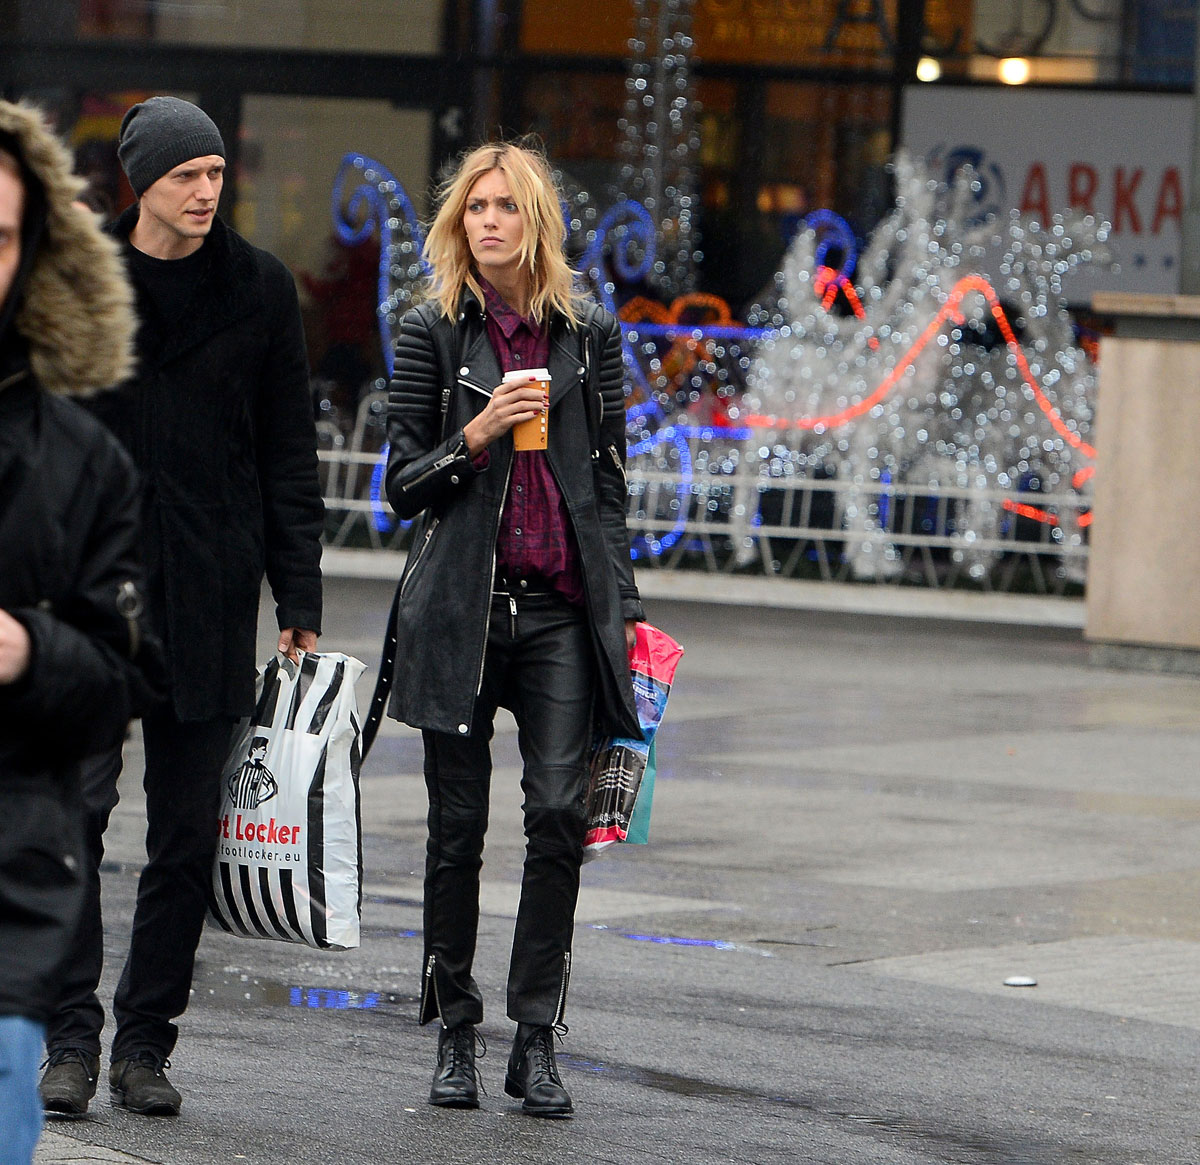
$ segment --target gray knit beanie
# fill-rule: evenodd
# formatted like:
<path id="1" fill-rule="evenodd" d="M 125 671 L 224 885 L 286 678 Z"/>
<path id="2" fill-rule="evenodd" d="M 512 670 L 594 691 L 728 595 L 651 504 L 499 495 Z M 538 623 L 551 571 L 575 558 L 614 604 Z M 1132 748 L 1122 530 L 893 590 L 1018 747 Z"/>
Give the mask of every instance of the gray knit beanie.
<path id="1" fill-rule="evenodd" d="M 226 157 L 225 147 L 217 126 L 199 107 L 183 100 L 167 96 L 156 96 L 131 107 L 123 118 L 119 135 L 118 156 L 135 194 L 140 198 L 147 188 L 175 167 L 194 158 L 212 155 Z"/>

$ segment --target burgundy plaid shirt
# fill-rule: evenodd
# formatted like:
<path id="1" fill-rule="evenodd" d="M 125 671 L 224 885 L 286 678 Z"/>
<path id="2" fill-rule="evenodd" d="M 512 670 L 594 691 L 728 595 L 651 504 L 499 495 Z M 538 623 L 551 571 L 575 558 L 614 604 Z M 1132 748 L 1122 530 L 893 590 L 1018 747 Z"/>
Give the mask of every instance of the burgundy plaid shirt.
<path id="1" fill-rule="evenodd" d="M 514 451 L 511 479 L 496 543 L 497 578 L 516 586 L 527 580 L 531 589 L 552 588 L 577 607 L 585 603 L 585 598 L 578 551 L 567 508 L 543 451 Z M 516 369 L 546 367 L 549 356 L 549 335 L 534 319 L 521 316 L 505 302 L 485 279 L 478 280 L 484 293 L 486 329 L 503 374 Z"/>

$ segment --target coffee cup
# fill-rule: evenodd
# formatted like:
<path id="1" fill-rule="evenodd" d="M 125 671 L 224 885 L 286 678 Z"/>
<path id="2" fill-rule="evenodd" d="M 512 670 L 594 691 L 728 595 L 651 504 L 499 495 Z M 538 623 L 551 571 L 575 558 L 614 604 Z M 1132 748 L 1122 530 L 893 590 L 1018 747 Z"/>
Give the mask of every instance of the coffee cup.
<path id="1" fill-rule="evenodd" d="M 534 381 L 539 382 L 543 392 L 543 401 L 542 408 L 536 416 L 515 425 L 512 430 L 514 448 L 519 451 L 545 450 L 548 445 L 548 416 L 550 381 L 550 374 L 545 367 L 510 371 L 503 376 L 503 383 L 508 384 L 513 382 Z"/>

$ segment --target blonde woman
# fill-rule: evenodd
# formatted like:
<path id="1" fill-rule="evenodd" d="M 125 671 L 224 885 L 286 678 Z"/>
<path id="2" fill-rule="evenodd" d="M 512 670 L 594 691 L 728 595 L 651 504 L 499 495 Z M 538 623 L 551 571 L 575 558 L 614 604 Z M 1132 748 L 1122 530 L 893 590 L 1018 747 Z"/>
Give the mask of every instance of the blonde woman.
<path id="1" fill-rule="evenodd" d="M 398 515 L 419 518 L 399 594 L 396 678 L 388 714 L 423 730 L 429 809 L 424 911 L 425 954 L 419 1019 L 441 1021 L 431 1105 L 477 1108 L 476 1027 L 483 1019 L 482 996 L 473 976 L 480 872 L 488 816 L 493 720 L 498 707 L 510 708 L 517 720 L 527 847 L 507 987 L 507 1013 L 518 1025 L 503 1087 L 531 1116 L 567 1117 L 574 1109 L 556 1066 L 553 1037 L 563 1026 L 582 850 L 589 747 L 594 732 L 639 733 L 626 655 L 643 612 L 633 576 L 625 513 L 623 369 L 617 320 L 577 297 L 565 255 L 561 203 L 544 156 L 522 144 L 490 143 L 467 153 L 444 188 L 424 253 L 432 268 L 427 300 L 404 316 L 390 390 L 387 495 Z M 538 417 L 545 404 L 542 384 L 505 373 L 537 368 L 549 370 L 548 443 L 544 451 L 514 451 L 513 426 Z"/>

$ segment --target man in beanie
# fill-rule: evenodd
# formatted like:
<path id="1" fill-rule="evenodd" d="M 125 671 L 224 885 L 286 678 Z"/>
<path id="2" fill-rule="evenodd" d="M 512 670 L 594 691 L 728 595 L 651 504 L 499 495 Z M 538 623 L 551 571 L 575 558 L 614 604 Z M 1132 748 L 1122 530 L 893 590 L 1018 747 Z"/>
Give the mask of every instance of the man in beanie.
<path id="1" fill-rule="evenodd" d="M 170 692 L 168 704 L 143 720 L 148 861 L 141 875 L 129 953 L 112 1005 L 116 1023 L 109 1080 L 113 1101 L 139 1113 L 174 1115 L 182 1100 L 163 1072 L 178 1036 L 174 1021 L 187 1006 L 215 852 L 221 775 L 234 721 L 253 709 L 257 617 L 264 570 L 275 599 L 280 651 L 315 650 L 321 614 L 320 537 L 323 525 L 315 433 L 298 299 L 291 275 L 279 260 L 247 243 L 216 215 L 225 170 L 225 147 L 215 123 L 197 106 L 172 97 L 155 97 L 131 107 L 122 123 L 117 153 L 139 201 L 113 224 L 138 298 L 137 370 L 131 379 L 97 401 L 96 411 L 128 449 L 145 478 L 144 531 L 149 613 L 165 644 Z M 104 1012 L 96 996 L 104 950 L 97 877 L 80 927 L 68 981 L 47 1034 L 48 1067 L 40 1089 L 47 1110 L 84 1113 L 95 1090 Z M 85 775 L 92 871 L 99 870 L 104 829 L 117 797 L 120 750 L 95 758 Z"/>
<path id="2" fill-rule="evenodd" d="M 129 716 L 154 697 L 160 671 L 156 643 L 143 621 L 144 589 L 139 561 L 138 485 L 134 469 L 119 443 L 74 400 L 130 371 L 135 319 L 117 248 L 74 203 L 84 183 L 71 175 L 71 156 L 32 107 L 0 101 L 0 1132 L 0 1160 L 28 1165 L 43 1119 L 37 1084 L 45 1026 L 55 1007 L 61 962 L 68 956 L 85 889 L 80 767 L 91 752 L 120 746 Z"/>

